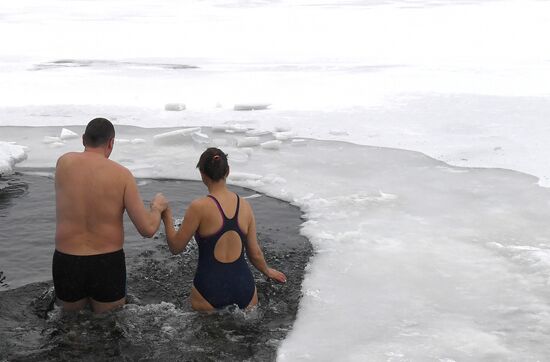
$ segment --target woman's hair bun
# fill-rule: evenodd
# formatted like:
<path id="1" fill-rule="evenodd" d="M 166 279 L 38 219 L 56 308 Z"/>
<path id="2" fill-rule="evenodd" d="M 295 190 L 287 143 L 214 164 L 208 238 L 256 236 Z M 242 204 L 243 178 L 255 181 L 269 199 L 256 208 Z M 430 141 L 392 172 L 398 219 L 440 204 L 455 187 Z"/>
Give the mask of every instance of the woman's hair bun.
<path id="1" fill-rule="evenodd" d="M 224 178 L 228 175 L 229 169 L 227 158 L 227 154 L 226 154 L 221 150 L 217 148 L 212 147 L 203 152 L 197 164 L 197 168 L 204 174 L 214 181 L 220 180 Z"/>

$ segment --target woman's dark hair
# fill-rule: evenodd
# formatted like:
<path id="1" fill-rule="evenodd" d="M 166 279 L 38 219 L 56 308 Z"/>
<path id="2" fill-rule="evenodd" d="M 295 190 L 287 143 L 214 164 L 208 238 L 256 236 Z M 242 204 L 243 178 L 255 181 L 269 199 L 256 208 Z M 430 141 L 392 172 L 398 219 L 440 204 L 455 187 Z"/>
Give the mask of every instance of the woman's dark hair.
<path id="1" fill-rule="evenodd" d="M 108 120 L 104 118 L 95 118 L 89 122 L 87 126 L 83 137 L 83 141 L 85 146 L 94 147 L 105 145 L 111 139 L 115 137 L 115 130 L 113 124 Z"/>
<path id="2" fill-rule="evenodd" d="M 209 148 L 202 153 L 196 167 L 204 174 L 214 181 L 218 181 L 226 177 L 227 173 L 228 175 L 229 168 L 227 156 L 224 152 L 217 148 Z"/>

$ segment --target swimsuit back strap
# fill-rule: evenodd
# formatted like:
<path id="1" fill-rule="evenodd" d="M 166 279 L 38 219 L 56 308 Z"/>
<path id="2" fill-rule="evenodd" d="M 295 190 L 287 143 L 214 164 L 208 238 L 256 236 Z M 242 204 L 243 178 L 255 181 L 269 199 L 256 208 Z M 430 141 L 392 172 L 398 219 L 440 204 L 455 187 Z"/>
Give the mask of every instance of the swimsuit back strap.
<path id="1" fill-rule="evenodd" d="M 240 196 L 239 198 L 238 194 L 234 194 L 237 196 L 237 204 L 235 213 L 233 218 L 231 219 L 237 219 L 238 217 L 240 205 Z"/>
<path id="2" fill-rule="evenodd" d="M 228 219 L 224 212 L 222 207 L 218 200 L 212 195 L 208 195 L 208 197 L 212 199 L 216 204 L 221 214 L 224 219 Z"/>
<path id="3" fill-rule="evenodd" d="M 208 195 L 209 198 L 213 199 L 217 206 L 224 219 L 229 220 L 237 219 L 240 207 L 240 196 L 239 198 L 238 194 L 235 194 L 237 198 L 237 202 L 236 209 L 234 216 L 230 219 L 226 216 L 225 212 L 224 212 L 222 207 L 218 200 L 212 195 Z"/>

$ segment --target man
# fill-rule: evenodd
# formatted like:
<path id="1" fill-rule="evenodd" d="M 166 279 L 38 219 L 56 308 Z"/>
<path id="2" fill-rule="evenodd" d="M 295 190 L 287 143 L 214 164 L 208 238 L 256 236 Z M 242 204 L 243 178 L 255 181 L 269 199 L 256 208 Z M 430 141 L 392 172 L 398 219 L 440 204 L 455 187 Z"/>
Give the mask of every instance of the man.
<path id="1" fill-rule="evenodd" d="M 58 159 L 55 178 L 57 227 L 56 232 L 56 248 L 53 259 L 52 270 L 56 295 L 62 303 L 64 310 L 73 311 L 83 309 L 89 302 L 94 312 L 101 313 L 126 304 L 126 271 L 123 247 L 124 240 L 123 215 L 125 210 L 141 235 L 145 237 L 152 237 L 159 227 L 162 213 L 167 207 L 167 201 L 162 194 L 157 194 L 151 203 L 150 210 L 146 209 L 141 198 L 134 178 L 128 169 L 108 159 L 114 147 L 115 130 L 111 122 L 103 118 L 95 118 L 87 125 L 83 138 L 84 151 L 67 153 Z"/>

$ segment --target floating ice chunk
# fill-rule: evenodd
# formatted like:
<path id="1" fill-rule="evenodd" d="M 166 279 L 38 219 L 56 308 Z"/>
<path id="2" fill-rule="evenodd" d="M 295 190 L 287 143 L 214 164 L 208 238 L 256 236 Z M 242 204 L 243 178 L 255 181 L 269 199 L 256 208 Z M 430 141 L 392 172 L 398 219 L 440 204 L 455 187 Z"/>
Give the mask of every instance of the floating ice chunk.
<path id="1" fill-rule="evenodd" d="M 237 140 L 237 146 L 240 147 L 251 147 L 258 146 L 260 143 L 260 138 L 258 137 L 247 137 Z"/>
<path id="2" fill-rule="evenodd" d="M 115 143 L 120 145 L 121 144 L 127 144 L 131 142 L 129 139 L 119 138 L 115 138 Z"/>
<path id="3" fill-rule="evenodd" d="M 210 139 L 208 135 L 203 133 L 199 131 L 192 134 L 192 139 L 196 142 L 202 144 L 206 144 L 210 142 Z"/>
<path id="4" fill-rule="evenodd" d="M 537 251 L 542 250 L 539 248 L 531 246 L 516 245 L 512 245 L 507 248 L 511 249 L 520 250 L 533 251 Z"/>
<path id="5" fill-rule="evenodd" d="M 307 144 L 305 139 L 294 139 L 291 141 L 291 145 L 294 146 L 306 146 Z"/>
<path id="6" fill-rule="evenodd" d="M 13 173 L 13 166 L 17 163 L 24 161 L 27 157 L 26 149 L 22 146 L 4 142 L 0 142 L 0 175 L 5 175 Z"/>
<path id="7" fill-rule="evenodd" d="M 54 148 L 58 148 L 63 146 L 66 144 L 63 142 L 53 142 L 49 144 L 50 146 L 50 147 Z"/>
<path id="8" fill-rule="evenodd" d="M 231 129 L 231 126 L 221 125 L 223 126 L 214 126 L 211 128 L 212 132 L 219 133 L 223 133 Z"/>
<path id="9" fill-rule="evenodd" d="M 274 134 L 275 139 L 278 140 L 283 141 L 291 139 L 294 135 L 293 132 L 289 131 L 285 132 L 278 132 Z"/>
<path id="10" fill-rule="evenodd" d="M 61 140 L 65 140 L 79 138 L 79 135 L 76 133 L 68 129 L 64 128 L 61 131 L 60 138 Z"/>
<path id="11" fill-rule="evenodd" d="M 252 199 L 261 197 L 264 195 L 258 194 L 253 194 L 248 196 L 242 197 L 245 199 Z"/>
<path id="12" fill-rule="evenodd" d="M 230 173 L 229 178 L 233 180 L 234 181 L 256 181 L 261 180 L 263 176 L 257 174 L 240 172 L 232 172 L 234 173 Z"/>
<path id="13" fill-rule="evenodd" d="M 380 199 L 383 200 L 394 200 L 398 198 L 398 196 L 393 194 L 387 193 L 385 193 L 380 190 L 379 189 Z"/>
<path id="14" fill-rule="evenodd" d="M 269 103 L 244 103 L 242 104 L 235 104 L 234 106 L 234 110 L 237 111 L 243 111 L 260 110 L 264 110 L 268 108 L 271 104 Z"/>
<path id="15" fill-rule="evenodd" d="M 46 136 L 45 135 L 42 142 L 45 144 L 50 144 L 62 141 L 60 137 Z"/>
<path id="16" fill-rule="evenodd" d="M 169 144 L 180 143 L 183 141 L 190 140 L 193 133 L 200 131 L 200 127 L 195 127 L 191 128 L 187 128 L 168 132 L 159 134 L 153 136 L 154 143 L 161 144 Z"/>
<path id="17" fill-rule="evenodd" d="M 235 124 L 226 129 L 226 132 L 231 133 L 245 133 L 248 131 L 248 127 L 247 127 L 244 125 L 239 124 Z"/>
<path id="18" fill-rule="evenodd" d="M 146 143 L 146 140 L 144 139 L 139 138 L 135 138 L 131 140 L 131 144 L 142 144 Z"/>
<path id="19" fill-rule="evenodd" d="M 279 150 L 282 143 L 282 142 L 278 140 L 271 140 L 273 141 L 268 141 L 260 144 L 263 149 L 273 150 Z"/>
<path id="20" fill-rule="evenodd" d="M 246 136 L 253 136 L 260 137 L 258 136 L 270 135 L 271 133 L 270 131 L 264 130 L 253 129 L 251 130 L 246 131 Z"/>
<path id="21" fill-rule="evenodd" d="M 185 104 L 181 103 L 167 103 L 165 106 L 165 110 L 168 111 L 181 111 L 186 109 L 186 108 Z"/>
<path id="22" fill-rule="evenodd" d="M 291 131 L 291 128 L 287 126 L 281 125 L 277 126 L 275 126 L 274 129 L 275 132 L 287 132 Z"/>

